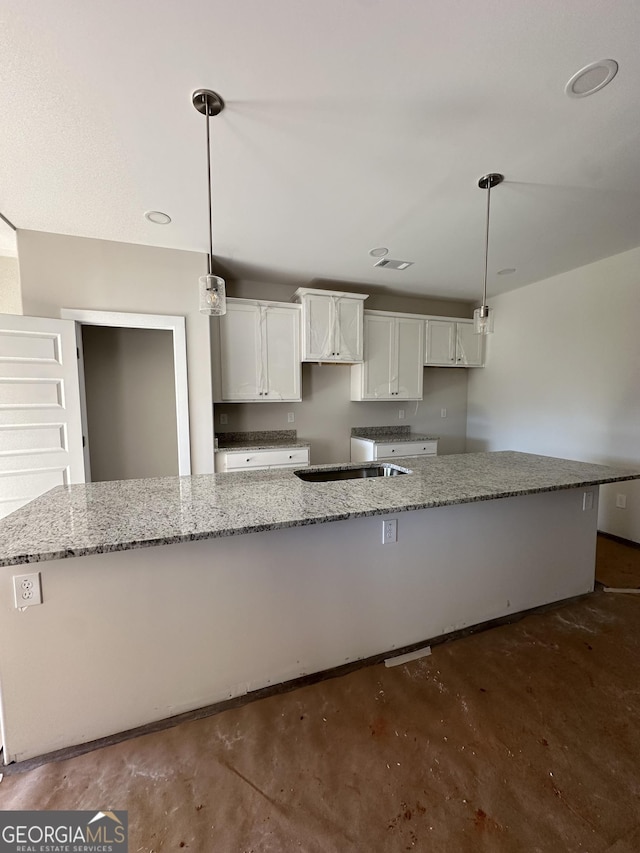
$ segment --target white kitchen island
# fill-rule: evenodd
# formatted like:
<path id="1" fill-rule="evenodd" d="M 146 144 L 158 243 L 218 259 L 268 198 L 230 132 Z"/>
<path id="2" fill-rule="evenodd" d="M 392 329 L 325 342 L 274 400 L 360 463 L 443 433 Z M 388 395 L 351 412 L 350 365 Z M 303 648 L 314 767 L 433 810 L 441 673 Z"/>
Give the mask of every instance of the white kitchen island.
<path id="1" fill-rule="evenodd" d="M 640 477 L 634 472 L 526 454 L 503 452 L 396 460 L 411 473 L 395 477 L 322 483 L 301 482 L 292 471 L 269 471 L 105 483 L 57 488 L 0 522 L 0 704 L 5 763 L 84 743 L 350 662 L 417 645 L 452 631 L 593 590 L 598 484 Z M 14 607 L 13 575 L 40 571 L 44 604 L 19 610 Z M 382 545 L 382 524 L 387 518 L 397 518 L 398 542 Z"/>

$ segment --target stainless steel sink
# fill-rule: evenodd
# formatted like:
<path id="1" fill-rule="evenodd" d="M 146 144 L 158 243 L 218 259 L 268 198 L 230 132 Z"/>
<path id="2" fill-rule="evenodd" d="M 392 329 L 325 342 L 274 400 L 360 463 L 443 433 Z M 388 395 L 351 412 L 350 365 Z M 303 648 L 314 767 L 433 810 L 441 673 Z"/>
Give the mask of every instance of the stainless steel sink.
<path id="1" fill-rule="evenodd" d="M 380 464 L 378 465 L 370 465 L 351 468 L 330 468 L 319 470 L 298 470 L 294 472 L 297 477 L 307 482 L 324 482 L 342 480 L 359 479 L 375 477 L 390 477 L 409 473 L 391 464 Z"/>

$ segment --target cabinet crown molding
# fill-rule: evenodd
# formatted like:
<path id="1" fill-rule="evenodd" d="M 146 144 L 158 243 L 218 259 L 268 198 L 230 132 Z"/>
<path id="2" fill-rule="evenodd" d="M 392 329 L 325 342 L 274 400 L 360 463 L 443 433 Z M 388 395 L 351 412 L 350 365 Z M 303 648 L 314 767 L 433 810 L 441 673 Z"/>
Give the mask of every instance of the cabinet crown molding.
<path id="1" fill-rule="evenodd" d="M 292 297 L 292 301 L 298 301 L 303 297 L 308 295 L 325 296 L 330 296 L 340 298 L 345 298 L 365 300 L 370 296 L 367 294 L 355 293 L 329 290 L 308 288 L 303 287 L 296 290 Z"/>

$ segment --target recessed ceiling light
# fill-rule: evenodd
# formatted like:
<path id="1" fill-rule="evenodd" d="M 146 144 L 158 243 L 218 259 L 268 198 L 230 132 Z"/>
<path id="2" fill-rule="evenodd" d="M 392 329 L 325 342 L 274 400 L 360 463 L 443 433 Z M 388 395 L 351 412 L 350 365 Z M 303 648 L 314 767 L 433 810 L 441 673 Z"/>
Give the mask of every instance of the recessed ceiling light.
<path id="1" fill-rule="evenodd" d="M 368 254 L 373 257 L 383 257 L 387 255 L 389 251 L 389 249 L 385 247 L 377 247 L 370 250 Z"/>
<path id="2" fill-rule="evenodd" d="M 172 221 L 170 216 L 164 212 L 158 211 L 147 211 L 144 215 L 146 219 L 154 224 L 164 225 L 168 224 Z"/>
<path id="3" fill-rule="evenodd" d="M 513 273 L 516 272 L 516 268 L 506 268 L 499 270 L 496 275 L 508 275 Z"/>
<path id="4" fill-rule="evenodd" d="M 618 69 L 618 64 L 615 60 L 609 59 L 605 59 L 591 63 L 574 74 L 565 86 L 565 92 L 569 97 L 576 98 L 580 98 L 592 94 L 606 86 L 616 76 Z"/>
<path id="5" fill-rule="evenodd" d="M 383 259 L 374 264 L 375 267 L 382 267 L 390 269 L 403 270 L 414 264 L 412 262 L 399 260 L 387 259 Z"/>

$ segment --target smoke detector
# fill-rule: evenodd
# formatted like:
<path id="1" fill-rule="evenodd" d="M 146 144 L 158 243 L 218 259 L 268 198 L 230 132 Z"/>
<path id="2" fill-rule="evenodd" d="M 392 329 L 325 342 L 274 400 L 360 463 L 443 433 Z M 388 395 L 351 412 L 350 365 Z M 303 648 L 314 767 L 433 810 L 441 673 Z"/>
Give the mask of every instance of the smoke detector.
<path id="1" fill-rule="evenodd" d="M 153 210 L 145 212 L 144 217 L 149 221 L 155 224 L 163 225 L 171 223 L 171 217 L 167 214 L 163 212 L 159 211 L 154 211 Z"/>
<path id="2" fill-rule="evenodd" d="M 565 93 L 571 98 L 581 98 L 595 93 L 611 82 L 618 72 L 618 63 L 611 59 L 603 59 L 589 64 L 574 74 L 565 86 Z"/>

